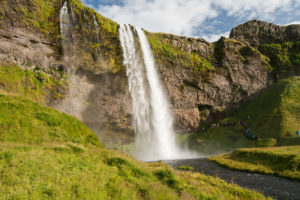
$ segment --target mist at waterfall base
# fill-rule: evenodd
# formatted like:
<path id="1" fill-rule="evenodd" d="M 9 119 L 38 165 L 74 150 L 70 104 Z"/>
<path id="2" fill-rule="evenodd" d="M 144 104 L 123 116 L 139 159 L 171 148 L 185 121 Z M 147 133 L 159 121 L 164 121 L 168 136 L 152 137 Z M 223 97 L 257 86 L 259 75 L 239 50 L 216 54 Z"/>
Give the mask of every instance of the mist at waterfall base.
<path id="1" fill-rule="evenodd" d="M 190 151 L 185 148 L 181 148 L 176 142 L 175 134 L 173 128 L 173 121 L 166 96 L 165 96 L 163 88 L 155 68 L 155 64 L 151 49 L 143 30 L 139 28 L 126 25 L 120 25 L 119 31 L 121 44 L 123 51 L 123 62 L 126 67 L 130 94 L 132 98 L 133 126 L 135 130 L 135 140 L 136 150 L 134 155 L 137 159 L 145 161 L 183 159 L 199 157 L 196 153 Z"/>

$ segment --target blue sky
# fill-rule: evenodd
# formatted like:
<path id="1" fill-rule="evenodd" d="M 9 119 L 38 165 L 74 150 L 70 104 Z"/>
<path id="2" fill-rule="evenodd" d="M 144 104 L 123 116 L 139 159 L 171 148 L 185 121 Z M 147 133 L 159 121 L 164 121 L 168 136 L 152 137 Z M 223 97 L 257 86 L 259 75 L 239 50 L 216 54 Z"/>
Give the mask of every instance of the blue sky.
<path id="1" fill-rule="evenodd" d="M 210 41 L 216 41 L 222 35 L 227 36 L 232 28 L 237 25 L 252 19 L 257 19 L 283 25 L 294 23 L 300 23 L 300 0 L 81 0 L 84 4 L 95 9 L 101 14 L 121 24 L 125 23 L 138 26 L 152 32 L 163 32 L 192 37 L 200 37 Z"/>

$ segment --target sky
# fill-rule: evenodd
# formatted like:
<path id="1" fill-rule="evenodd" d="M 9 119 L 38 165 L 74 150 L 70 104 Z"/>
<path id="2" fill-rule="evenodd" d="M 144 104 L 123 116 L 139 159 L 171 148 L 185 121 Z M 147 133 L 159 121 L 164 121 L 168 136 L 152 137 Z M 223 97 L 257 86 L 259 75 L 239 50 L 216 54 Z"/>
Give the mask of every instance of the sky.
<path id="1" fill-rule="evenodd" d="M 222 36 L 228 37 L 231 29 L 236 26 L 253 19 L 257 19 L 281 25 L 294 24 L 300 24 L 300 0 L 81 0 L 84 4 L 94 9 L 102 15 L 115 21 L 121 24 L 131 24 L 145 29 L 152 32 L 162 32 L 191 37 L 198 37 L 203 38 L 211 42 L 218 40 Z"/>

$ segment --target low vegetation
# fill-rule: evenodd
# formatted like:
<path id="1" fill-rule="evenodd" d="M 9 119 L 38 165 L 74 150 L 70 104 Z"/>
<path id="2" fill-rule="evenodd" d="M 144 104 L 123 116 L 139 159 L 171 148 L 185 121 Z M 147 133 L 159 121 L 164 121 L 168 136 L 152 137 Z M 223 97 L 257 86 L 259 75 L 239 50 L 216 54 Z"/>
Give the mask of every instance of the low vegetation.
<path id="1" fill-rule="evenodd" d="M 148 163 L 139 162 L 128 156 L 103 148 L 94 133 L 83 124 L 73 117 L 61 113 L 50 108 L 41 106 L 23 97 L 0 95 L 0 177 L 0 198 L 7 199 L 128 199 L 224 199 L 266 199 L 261 194 L 241 188 L 233 184 L 229 184 L 221 180 L 196 173 L 174 171 L 167 165 L 160 162 Z"/>
<path id="2" fill-rule="evenodd" d="M 268 174 L 285 177 L 293 179 L 300 180 L 300 146 L 281 146 L 283 147 L 278 147 L 242 149 L 235 150 L 233 153 L 229 154 L 220 155 L 211 157 L 210 159 L 217 162 L 221 165 L 232 169 L 252 172 L 259 173 Z"/>

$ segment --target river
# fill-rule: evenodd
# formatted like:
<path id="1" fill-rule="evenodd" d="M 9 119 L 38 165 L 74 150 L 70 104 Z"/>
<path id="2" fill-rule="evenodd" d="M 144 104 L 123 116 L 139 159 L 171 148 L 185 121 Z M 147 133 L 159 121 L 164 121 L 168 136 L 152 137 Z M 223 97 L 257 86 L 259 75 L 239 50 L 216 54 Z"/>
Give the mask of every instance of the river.
<path id="1" fill-rule="evenodd" d="M 300 200 L 300 181 L 293 181 L 285 178 L 267 175 L 246 172 L 240 171 L 231 170 L 220 166 L 216 163 L 205 158 L 200 158 L 196 159 L 180 160 L 175 160 L 163 161 L 168 164 L 175 169 L 179 166 L 189 166 L 193 167 L 195 172 L 199 172 L 204 174 L 212 176 L 216 176 L 224 180 L 229 183 L 234 183 L 244 188 L 254 190 L 263 194 L 279 200 Z"/>

